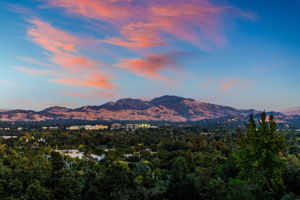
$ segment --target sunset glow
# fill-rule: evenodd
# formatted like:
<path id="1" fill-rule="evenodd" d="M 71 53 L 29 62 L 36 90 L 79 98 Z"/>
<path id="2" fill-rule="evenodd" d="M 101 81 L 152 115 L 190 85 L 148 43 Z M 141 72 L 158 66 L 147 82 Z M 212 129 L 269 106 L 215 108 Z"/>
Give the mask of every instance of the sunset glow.
<path id="1" fill-rule="evenodd" d="M 57 104 L 72 107 L 90 104 L 96 105 L 123 97 L 142 98 L 149 98 L 160 95 L 169 94 L 191 97 L 201 101 L 209 100 L 213 103 L 238 107 L 274 110 L 282 110 L 299 105 L 300 93 L 299 77 L 300 51 L 299 1 L 290 1 L 287 9 L 279 0 L 270 2 L 265 0 L 248 2 L 233 0 L 218 1 L 208 0 L 56 0 L 34 1 L 36 0 L 12 1 L 5 0 L 0 2 L 1 22 L 1 56 L 0 91 L 4 96 L 0 101 L 0 109 L 24 108 L 38 110 L 43 109 L 45 104 Z M 10 102 L 28 102 L 14 104 Z M 286 9 L 290 12 L 279 12 Z"/>

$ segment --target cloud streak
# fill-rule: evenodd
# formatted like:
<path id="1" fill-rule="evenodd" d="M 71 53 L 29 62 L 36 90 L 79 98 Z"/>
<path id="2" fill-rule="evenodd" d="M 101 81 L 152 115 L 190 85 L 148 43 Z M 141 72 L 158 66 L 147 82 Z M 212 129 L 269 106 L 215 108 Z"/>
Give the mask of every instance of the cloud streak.
<path id="1" fill-rule="evenodd" d="M 225 78 L 221 79 L 208 79 L 201 84 L 202 89 L 203 88 L 210 89 L 215 89 L 222 93 L 227 93 L 240 92 L 245 90 L 254 85 L 254 83 L 253 82 L 246 79 L 238 78 Z"/>
<path id="2" fill-rule="evenodd" d="M 27 32 L 30 39 L 37 44 L 48 53 L 51 62 L 61 69 L 55 71 L 20 67 L 16 68 L 17 70 L 36 75 L 56 75 L 58 78 L 50 81 L 66 85 L 73 85 L 85 87 L 95 87 L 105 89 L 113 89 L 118 88 L 112 82 L 110 77 L 107 72 L 99 68 L 104 65 L 100 62 L 79 54 L 78 48 L 84 41 L 64 31 L 60 30 L 41 20 L 37 19 L 27 20 L 32 24 L 31 28 Z"/>
<path id="3" fill-rule="evenodd" d="M 142 58 L 122 59 L 120 64 L 118 66 L 134 74 L 138 75 L 154 80 L 168 80 L 167 76 L 161 75 L 161 72 L 171 70 L 169 69 L 176 70 L 177 62 L 178 57 L 179 57 L 185 53 L 177 52 L 171 52 L 173 53 L 161 54 L 154 54 L 148 55 Z"/>
<path id="4" fill-rule="evenodd" d="M 115 27 L 119 32 L 119 36 L 108 38 L 104 41 L 110 44 L 131 48 L 146 48 L 156 46 L 168 45 L 166 41 L 178 39 L 190 42 L 198 45 L 203 48 L 207 48 L 207 41 L 219 45 L 223 44 L 226 40 L 221 31 L 220 22 L 220 17 L 227 11 L 238 10 L 231 6 L 218 6 L 211 3 L 207 0 L 188 0 L 182 1 L 176 0 L 170 1 L 166 0 L 154 1 L 141 0 L 125 1 L 116 1 L 104 0 L 100 1 L 94 0 L 79 0 L 75 1 L 63 0 L 52 0 L 47 2 L 49 7 L 59 7 L 63 8 L 69 13 L 79 15 L 86 18 L 95 19 L 109 24 Z M 239 10 L 238 15 L 246 17 L 245 12 Z"/>
<path id="5" fill-rule="evenodd" d="M 48 75 L 53 76 L 58 75 L 60 74 L 54 71 L 48 70 L 42 70 L 33 68 L 21 67 L 15 67 L 16 70 L 27 73 L 31 75 L 46 75 L 50 76 Z"/>
<path id="6" fill-rule="evenodd" d="M 62 8 L 69 14 L 79 16 L 106 24 L 106 30 L 113 30 L 107 37 L 101 40 L 102 43 L 118 46 L 142 55 L 143 58 L 138 58 L 122 59 L 118 65 L 136 75 L 155 80 L 161 80 L 166 78 L 158 72 L 165 70 L 172 72 L 171 68 L 165 66 L 172 64 L 165 55 L 171 53 L 170 51 L 159 53 L 153 51 L 153 47 L 173 48 L 177 41 L 189 43 L 203 50 L 207 51 L 223 45 L 227 43 L 226 37 L 224 36 L 222 24 L 222 19 L 225 14 L 229 14 L 249 19 L 253 18 L 253 14 L 242 11 L 232 6 L 214 4 L 207 0 L 187 0 L 183 1 L 179 0 L 106 0 L 78 0 L 74 1 L 66 0 L 48 0 L 44 7 L 51 8 Z M 67 50 L 73 50 L 75 41 L 71 37 L 64 43 L 56 43 L 56 48 Z M 60 63 L 58 58 L 53 60 Z M 66 64 L 66 68 L 71 65 Z"/>

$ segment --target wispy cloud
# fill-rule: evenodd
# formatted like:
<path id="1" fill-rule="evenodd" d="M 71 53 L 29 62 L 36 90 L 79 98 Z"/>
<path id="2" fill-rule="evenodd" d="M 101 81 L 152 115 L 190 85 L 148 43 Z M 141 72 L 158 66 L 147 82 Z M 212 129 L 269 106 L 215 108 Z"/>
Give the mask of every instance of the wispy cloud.
<path id="1" fill-rule="evenodd" d="M 12 3 L 0 2 L 0 6 L 2 7 L 2 6 L 11 11 L 22 15 L 26 15 L 31 16 L 36 14 L 33 10 L 24 6 L 17 4 Z"/>
<path id="2" fill-rule="evenodd" d="M 32 68 L 22 67 L 15 67 L 16 70 L 27 73 L 33 75 L 46 75 L 57 76 L 60 74 L 56 72 L 55 71 L 47 70 L 45 70 Z"/>
<path id="3" fill-rule="evenodd" d="M 53 82 L 64 84 L 88 87 L 96 87 L 106 89 L 111 89 L 118 88 L 111 81 L 109 73 L 99 68 L 104 65 L 99 61 L 97 61 L 80 54 L 78 47 L 85 41 L 64 31 L 60 30 L 41 20 L 37 19 L 31 19 L 33 20 L 28 20 L 32 25 L 28 31 L 28 35 L 31 40 L 39 45 L 50 54 L 48 54 L 51 62 L 62 69 L 54 71 L 20 67 L 16 68 L 17 70 L 36 75 L 55 75 L 58 77 L 50 80 Z M 26 58 L 26 60 L 37 64 L 36 60 Z"/>
<path id="4" fill-rule="evenodd" d="M 248 87 L 250 82 L 248 80 L 242 79 L 229 79 L 227 80 L 222 80 L 220 83 L 220 89 L 221 91 L 227 93 L 225 92 L 229 92 L 235 89 L 236 90 L 242 90 Z"/>
<path id="5" fill-rule="evenodd" d="M 171 54 L 170 50 L 162 53 L 153 52 L 152 47 L 164 47 L 173 48 L 175 41 L 187 42 L 203 50 L 210 50 L 228 43 L 224 34 L 223 19 L 224 15 L 238 16 L 243 18 L 252 19 L 254 15 L 229 5 L 217 5 L 212 3 L 208 0 L 175 0 L 171 1 L 167 0 L 154 1 L 144 0 L 78 0 L 74 1 L 64 0 L 47 0 L 43 7 L 52 8 L 63 8 L 68 14 L 80 16 L 86 19 L 92 19 L 91 21 L 103 22 L 106 24 L 105 31 L 109 30 L 113 30 L 109 36 L 101 40 L 101 42 L 125 48 L 126 49 L 143 55 L 143 58 L 136 58 L 122 59 L 119 65 L 133 74 L 156 80 L 165 78 L 158 71 L 165 70 L 172 72 L 172 68 L 167 68 L 166 65 L 170 65 L 169 60 L 165 59 L 167 54 Z M 61 42 L 55 45 L 64 48 L 73 49 L 74 40 L 70 40 L 65 43 Z M 58 58 L 53 60 L 57 63 Z M 69 63 L 64 60 L 63 63 Z M 158 64 L 157 60 L 161 60 Z"/>
<path id="6" fill-rule="evenodd" d="M 0 80 L 0 85 L 12 86 L 16 87 L 14 86 L 19 86 L 20 84 L 16 82 L 8 80 Z"/>
<path id="7" fill-rule="evenodd" d="M 91 0 L 79 0 L 75 1 L 61 0 L 48 0 L 48 7 L 63 7 L 68 13 L 80 15 L 86 18 L 94 19 L 106 22 L 119 29 L 120 37 L 107 38 L 106 42 L 119 46 L 143 48 L 148 47 L 165 45 L 167 40 L 174 39 L 179 39 L 187 41 L 200 46 L 205 47 L 205 42 L 210 41 L 219 45 L 225 42 L 226 40 L 222 33 L 220 25 L 221 17 L 225 12 L 234 11 L 237 15 L 248 18 L 253 17 L 250 13 L 239 10 L 231 6 L 221 6 L 215 5 L 206 0 L 189 0 L 181 1 L 177 0 L 169 1 L 165 0 L 157 1 L 138 0 L 128 1 L 117 1 L 105 0 L 101 1 Z"/>
<path id="8" fill-rule="evenodd" d="M 278 54 L 280 55 L 274 56 L 274 58 L 264 60 L 256 64 L 253 68 L 254 68 L 254 72 L 258 74 L 263 74 L 267 72 L 279 70 L 278 69 L 285 66 L 289 64 L 288 59 L 283 58 L 282 54 Z"/>
<path id="9" fill-rule="evenodd" d="M 173 53 L 161 54 L 152 54 L 142 58 L 122 59 L 120 64 L 118 66 L 134 74 L 138 75 L 154 80 L 161 80 L 168 81 L 167 77 L 161 74 L 161 72 L 171 70 L 176 70 L 177 63 L 177 59 L 185 53 L 181 52 L 171 52 Z"/>
<path id="10" fill-rule="evenodd" d="M 51 80 L 51 81 L 62 84 L 68 85 L 87 86 L 102 88 L 107 89 L 114 89 L 118 88 L 114 85 L 110 84 L 109 79 L 109 77 L 103 76 L 99 74 L 85 74 L 81 79 L 71 78 L 59 79 L 55 79 Z"/>
<path id="11" fill-rule="evenodd" d="M 222 93 L 243 92 L 256 84 L 254 82 L 247 79 L 237 78 L 224 78 L 220 79 L 208 79 L 200 84 L 202 88 L 210 89 L 214 89 Z"/>

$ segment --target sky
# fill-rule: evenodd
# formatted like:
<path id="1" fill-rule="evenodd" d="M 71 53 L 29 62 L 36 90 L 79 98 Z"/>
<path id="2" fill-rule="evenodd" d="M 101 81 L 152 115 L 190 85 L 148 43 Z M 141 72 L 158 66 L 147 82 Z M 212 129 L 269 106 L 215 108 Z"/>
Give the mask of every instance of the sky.
<path id="1" fill-rule="evenodd" d="M 192 98 L 200 101 L 246 109 L 274 110 L 279 111 L 300 106 L 300 1 L 294 0 L 139 0 L 0 0 L 0 109 L 24 109 L 41 110 L 50 106 L 64 106 L 72 108 L 88 105 L 97 105 L 123 98 L 136 98 L 147 100 L 164 95 L 174 95 Z"/>

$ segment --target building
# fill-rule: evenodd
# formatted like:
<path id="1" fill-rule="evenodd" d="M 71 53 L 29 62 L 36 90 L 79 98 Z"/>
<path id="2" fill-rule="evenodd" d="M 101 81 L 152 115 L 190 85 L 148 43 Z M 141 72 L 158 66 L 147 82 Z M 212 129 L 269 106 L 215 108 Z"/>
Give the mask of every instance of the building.
<path id="1" fill-rule="evenodd" d="M 113 123 L 111 126 L 111 130 L 117 130 L 122 128 L 122 125 L 119 123 Z"/>
<path id="2" fill-rule="evenodd" d="M 89 125 L 87 125 L 82 127 L 86 130 L 101 130 L 108 129 L 108 126 L 106 125 L 93 125 L 95 126 Z"/>
<path id="3" fill-rule="evenodd" d="M 5 139 L 15 139 L 19 137 L 17 136 L 0 136 L 0 138 Z"/>
<path id="4" fill-rule="evenodd" d="M 138 127 L 141 128 L 151 128 L 151 125 L 150 124 L 142 123 L 143 124 L 138 124 Z"/>
<path id="5" fill-rule="evenodd" d="M 138 129 L 145 129 L 154 128 L 158 128 L 157 126 L 153 126 L 149 124 L 145 123 L 140 123 L 142 124 L 126 124 L 125 126 L 125 130 L 128 131 L 134 131 Z"/>
<path id="6" fill-rule="evenodd" d="M 137 124 L 126 124 L 125 126 L 125 130 L 128 131 L 134 131 L 138 129 L 139 127 L 139 125 Z"/>
<path id="7" fill-rule="evenodd" d="M 67 127 L 67 130 L 78 130 L 82 129 L 82 126 L 72 125 L 74 126 L 71 126 Z"/>
<path id="8" fill-rule="evenodd" d="M 89 130 L 101 130 L 108 129 L 108 126 L 106 125 L 93 125 L 95 126 L 91 125 L 80 126 L 78 125 L 75 125 L 67 127 L 67 130 L 78 130 L 82 129 Z"/>
<path id="9" fill-rule="evenodd" d="M 105 154 L 103 154 L 100 156 L 94 154 L 90 154 L 91 157 L 95 160 L 99 162 L 100 161 L 105 158 Z"/>
<path id="10" fill-rule="evenodd" d="M 49 127 L 49 130 L 57 130 L 59 128 L 57 127 Z"/>
<path id="11" fill-rule="evenodd" d="M 46 142 L 45 138 L 41 138 L 37 140 L 39 141 L 37 142 Z"/>
<path id="12" fill-rule="evenodd" d="M 55 150 L 55 151 L 67 156 L 71 157 L 72 158 L 79 158 L 79 159 L 83 158 L 84 155 L 83 152 L 79 152 L 79 151 L 75 149 L 72 149 L 68 150 Z"/>

